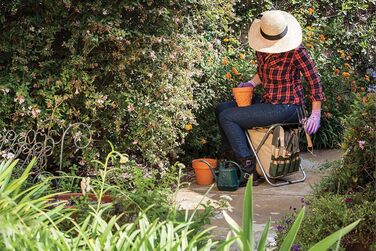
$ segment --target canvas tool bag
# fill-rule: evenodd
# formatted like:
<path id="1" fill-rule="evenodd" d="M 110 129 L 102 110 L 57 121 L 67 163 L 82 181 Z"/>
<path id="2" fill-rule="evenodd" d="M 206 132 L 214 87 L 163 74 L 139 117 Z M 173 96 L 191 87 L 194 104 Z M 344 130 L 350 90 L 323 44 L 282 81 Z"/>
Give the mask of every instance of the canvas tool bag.
<path id="1" fill-rule="evenodd" d="M 284 128 L 281 126 L 277 126 L 268 135 L 268 128 L 256 128 L 248 130 L 248 134 L 258 157 L 266 174 L 270 178 L 278 178 L 299 171 L 300 164 L 301 160 L 299 155 L 300 151 L 299 144 L 299 136 L 300 132 L 298 128 Z M 264 176 L 258 163 L 256 165 L 258 174 Z M 307 138 L 309 152 L 312 148 L 311 140 Z M 306 134 L 308 138 L 310 136 Z"/>

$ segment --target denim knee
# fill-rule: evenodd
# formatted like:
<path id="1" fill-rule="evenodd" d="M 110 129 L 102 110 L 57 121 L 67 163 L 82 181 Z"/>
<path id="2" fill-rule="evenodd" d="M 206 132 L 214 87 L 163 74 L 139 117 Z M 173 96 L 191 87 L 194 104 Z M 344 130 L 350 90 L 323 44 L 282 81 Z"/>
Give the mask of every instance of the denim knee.
<path id="1" fill-rule="evenodd" d="M 221 109 L 221 102 L 219 105 L 218 103 L 215 109 L 215 115 L 217 119 L 219 118 L 219 114 L 220 114 L 222 110 Z"/>
<path id="2" fill-rule="evenodd" d="M 224 111 L 229 108 L 236 107 L 235 103 L 231 101 L 229 102 L 224 102 L 217 104 L 215 111 L 215 114 L 218 119 L 219 119 L 219 115 Z"/>
<path id="3" fill-rule="evenodd" d="M 215 114 L 217 118 L 219 118 L 219 114 L 226 109 L 225 103 L 220 103 L 218 104 L 217 105 L 215 110 Z"/>
<path id="4" fill-rule="evenodd" d="M 229 109 L 225 110 L 220 113 L 218 118 L 220 125 L 222 125 L 227 122 L 232 120 L 232 115 L 235 113 L 231 110 L 233 109 Z"/>

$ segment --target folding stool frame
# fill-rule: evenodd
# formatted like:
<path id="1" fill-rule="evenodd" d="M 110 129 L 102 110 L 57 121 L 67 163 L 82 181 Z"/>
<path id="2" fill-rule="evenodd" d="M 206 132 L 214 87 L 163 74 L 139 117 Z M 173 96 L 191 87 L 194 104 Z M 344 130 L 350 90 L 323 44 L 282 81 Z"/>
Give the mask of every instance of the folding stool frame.
<path id="1" fill-rule="evenodd" d="M 284 177 L 289 176 L 296 173 L 297 172 L 289 173 L 287 174 L 279 178 L 279 177 L 274 179 L 269 177 L 268 176 L 262 164 L 260 159 L 259 159 L 257 150 L 254 146 L 250 137 L 248 133 L 248 130 L 245 131 L 247 139 L 251 149 L 255 156 L 257 161 L 266 181 L 271 185 L 275 187 L 287 185 L 296 183 L 303 182 L 305 181 L 307 176 L 302 167 L 301 162 L 299 166 L 300 173 L 301 171 L 302 177 L 299 179 L 293 180 L 289 180 L 283 179 Z M 275 124 L 271 125 L 261 141 L 260 140 L 260 145 L 263 145 L 268 137 L 273 131 L 277 126 L 296 126 L 300 127 L 301 125 L 302 124 L 292 123 L 286 124 L 278 123 L 280 124 Z M 299 128 L 299 132 L 300 132 L 300 128 Z M 259 149 L 261 148 L 260 146 Z"/>

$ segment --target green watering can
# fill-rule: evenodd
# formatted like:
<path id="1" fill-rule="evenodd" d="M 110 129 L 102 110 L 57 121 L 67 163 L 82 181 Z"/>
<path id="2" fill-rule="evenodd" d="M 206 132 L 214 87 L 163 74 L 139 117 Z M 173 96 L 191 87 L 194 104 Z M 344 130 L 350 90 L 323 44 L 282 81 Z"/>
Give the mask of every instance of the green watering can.
<path id="1" fill-rule="evenodd" d="M 240 179 L 244 174 L 242 170 L 238 164 L 236 162 L 232 161 L 227 161 L 225 160 L 220 162 L 218 170 L 213 169 L 213 168 L 208 162 L 204 160 L 199 160 L 204 163 L 208 166 L 212 173 L 217 185 L 219 191 L 234 191 L 238 189 L 240 183 Z"/>

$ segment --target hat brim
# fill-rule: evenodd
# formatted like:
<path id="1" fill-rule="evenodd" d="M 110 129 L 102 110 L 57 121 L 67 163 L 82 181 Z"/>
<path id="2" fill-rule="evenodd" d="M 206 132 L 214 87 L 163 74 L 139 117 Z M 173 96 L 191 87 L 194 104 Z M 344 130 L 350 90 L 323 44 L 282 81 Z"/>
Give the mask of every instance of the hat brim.
<path id="1" fill-rule="evenodd" d="M 248 40 L 250 47 L 257 51 L 268 53 L 279 53 L 288 51 L 292 50 L 296 48 L 301 44 L 302 40 L 302 30 L 300 25 L 298 21 L 290 14 L 284 11 L 280 11 L 284 16 L 286 20 L 288 26 L 288 30 L 285 36 L 278 40 L 269 40 L 263 37 L 260 31 L 260 25 L 261 19 L 255 19 L 251 25 L 248 34 Z"/>

